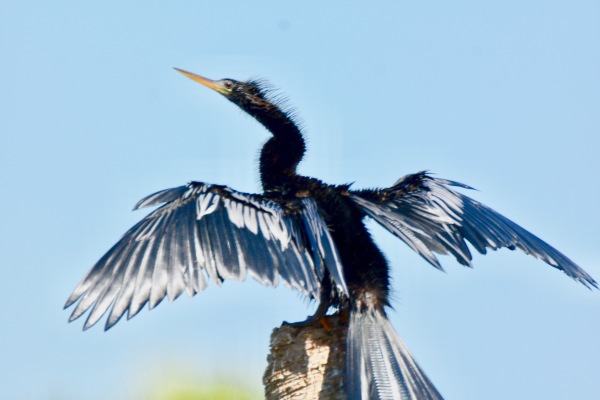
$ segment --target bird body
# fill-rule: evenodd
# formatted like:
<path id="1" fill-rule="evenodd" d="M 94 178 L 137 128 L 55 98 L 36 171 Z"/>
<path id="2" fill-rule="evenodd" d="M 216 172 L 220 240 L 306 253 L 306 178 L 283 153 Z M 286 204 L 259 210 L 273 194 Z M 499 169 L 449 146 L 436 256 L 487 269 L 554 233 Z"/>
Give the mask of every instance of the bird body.
<path id="1" fill-rule="evenodd" d="M 343 268 L 343 276 L 350 295 L 349 299 L 362 299 L 367 295 L 379 310 L 388 305 L 389 281 L 389 270 L 387 262 L 383 254 L 375 244 L 363 221 L 366 215 L 350 200 L 349 185 L 328 185 L 317 179 L 296 175 L 287 179 L 285 187 L 275 189 L 271 188 L 265 196 L 279 202 L 287 196 L 291 198 L 311 198 L 318 207 L 319 214 L 328 228 L 329 232 L 338 252 Z M 349 307 L 348 300 L 333 282 L 327 282 L 327 289 L 322 290 L 319 300 L 320 304 L 341 308 Z"/>
<path id="2" fill-rule="evenodd" d="M 452 188 L 472 189 L 458 182 L 435 178 L 424 171 L 405 176 L 390 187 L 381 189 L 352 190 L 350 185 L 329 185 L 317 179 L 299 175 L 296 169 L 306 150 L 302 133 L 289 111 L 270 99 L 269 89 L 259 81 L 240 82 L 230 79 L 214 81 L 186 71 L 177 70 L 188 77 L 220 93 L 262 124 L 273 135 L 261 149 L 260 171 L 263 194 L 240 193 L 225 186 L 196 182 L 155 193 L 141 200 L 135 208 L 161 205 L 128 231 L 86 275 L 66 303 L 65 308 L 77 303 L 70 320 L 78 318 L 91 308 L 83 329 L 91 327 L 108 311 L 106 329 L 112 327 L 127 312 L 130 319 L 147 303 L 151 309 L 168 296 L 172 301 L 185 291 L 192 295 L 203 290 L 209 279 L 219 285 L 224 279 L 243 280 L 249 274 L 263 284 L 273 286 L 281 282 L 320 302 L 315 318 L 322 316 L 332 307 L 348 313 L 346 385 L 348 399 L 442 399 L 440 395 L 417 364 L 387 319 L 385 309 L 389 306 L 390 278 L 389 264 L 365 226 L 365 217 L 370 217 L 404 242 L 435 267 L 442 268 L 435 254 L 452 254 L 460 264 L 471 265 L 472 258 L 467 241 L 480 253 L 501 248 L 517 249 L 542 260 L 589 287 L 597 287 L 596 281 L 560 252 L 508 219 Z"/>

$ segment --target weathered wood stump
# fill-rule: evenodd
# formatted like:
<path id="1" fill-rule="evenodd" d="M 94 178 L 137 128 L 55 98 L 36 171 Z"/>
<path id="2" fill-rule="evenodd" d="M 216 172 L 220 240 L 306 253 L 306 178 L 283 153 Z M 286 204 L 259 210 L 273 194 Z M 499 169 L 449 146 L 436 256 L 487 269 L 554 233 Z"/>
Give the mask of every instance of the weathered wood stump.
<path id="1" fill-rule="evenodd" d="M 265 399 L 270 400 L 290 400 L 294 399 L 313 400 L 340 400 L 345 399 L 345 371 L 347 324 L 340 321 L 340 317 L 336 314 L 325 318 L 322 323 L 318 321 L 303 326 L 283 325 L 272 332 L 270 345 L 271 351 L 267 358 L 268 364 L 263 379 L 265 387 Z"/>

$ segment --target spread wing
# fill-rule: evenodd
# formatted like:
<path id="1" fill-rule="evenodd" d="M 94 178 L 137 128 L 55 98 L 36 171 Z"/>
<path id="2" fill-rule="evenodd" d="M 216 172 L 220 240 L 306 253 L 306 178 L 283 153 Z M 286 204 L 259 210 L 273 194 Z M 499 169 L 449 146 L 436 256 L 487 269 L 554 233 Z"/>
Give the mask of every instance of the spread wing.
<path id="1" fill-rule="evenodd" d="M 472 257 L 466 242 L 470 242 L 477 251 L 485 255 L 487 247 L 493 250 L 501 248 L 516 249 L 540 259 L 588 287 L 598 287 L 593 278 L 563 254 L 539 238 L 488 207 L 454 190 L 450 187 L 473 188 L 454 181 L 433 178 L 424 171 L 400 178 L 391 188 L 379 190 L 367 190 L 352 192 L 350 197 L 365 213 L 403 241 L 435 267 L 443 269 L 433 253 L 454 255 L 460 264 L 471 266 Z"/>
<path id="2" fill-rule="evenodd" d="M 219 286 L 224 279 L 243 281 L 248 274 L 264 285 L 275 286 L 280 278 L 286 285 L 312 298 L 319 298 L 320 283 L 326 268 L 342 291 L 347 292 L 337 251 L 314 202 L 308 198 L 286 201 L 274 201 L 258 195 L 244 194 L 223 186 L 193 182 L 187 185 L 158 192 L 141 200 L 134 209 L 162 204 L 128 231 L 93 267 L 77 286 L 66 303 L 65 309 L 78 301 L 69 321 L 75 320 L 91 308 L 83 330 L 92 326 L 110 309 L 105 328 L 109 329 L 128 311 L 128 319 L 137 314 L 147 302 L 151 310 L 167 296 L 172 301 L 185 291 L 191 296 L 202 291 L 210 278 Z"/>

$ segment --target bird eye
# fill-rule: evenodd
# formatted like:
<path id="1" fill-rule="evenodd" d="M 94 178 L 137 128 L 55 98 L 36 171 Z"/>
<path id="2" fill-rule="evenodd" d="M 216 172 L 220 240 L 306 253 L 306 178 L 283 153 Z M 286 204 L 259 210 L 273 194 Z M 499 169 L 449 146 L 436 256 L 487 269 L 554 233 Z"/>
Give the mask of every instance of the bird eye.
<path id="1" fill-rule="evenodd" d="M 233 85 L 234 84 L 230 81 L 225 81 L 224 84 L 225 88 L 230 89 L 232 89 Z"/>

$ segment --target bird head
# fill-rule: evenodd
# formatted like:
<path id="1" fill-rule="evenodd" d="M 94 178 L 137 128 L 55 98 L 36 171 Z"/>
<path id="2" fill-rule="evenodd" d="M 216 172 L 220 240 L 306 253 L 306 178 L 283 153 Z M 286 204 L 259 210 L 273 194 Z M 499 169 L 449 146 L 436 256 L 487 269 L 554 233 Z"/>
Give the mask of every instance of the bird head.
<path id="1" fill-rule="evenodd" d="M 259 83 L 252 81 L 247 82 L 237 81 L 233 79 L 226 78 L 218 80 L 212 80 L 204 77 L 181 69 L 174 68 L 179 72 L 185 76 L 219 93 L 243 109 L 247 108 L 248 103 L 254 103 L 256 106 L 265 102 L 264 92 Z"/>
<path id="2" fill-rule="evenodd" d="M 260 80 L 238 81 L 231 79 L 212 80 L 190 72 L 175 68 L 179 72 L 185 76 L 219 93 L 235 104 L 246 113 L 254 118 L 276 137 L 286 137 L 281 146 L 288 147 L 295 147 L 296 151 L 293 156 L 288 153 L 289 167 L 294 167 L 300 161 L 305 150 L 304 142 L 300 129 L 295 121 L 295 111 L 286 104 L 285 98 L 279 96 L 276 90 L 272 89 L 266 81 Z"/>

